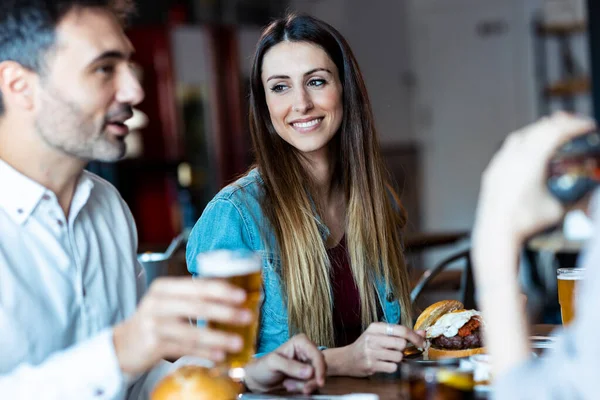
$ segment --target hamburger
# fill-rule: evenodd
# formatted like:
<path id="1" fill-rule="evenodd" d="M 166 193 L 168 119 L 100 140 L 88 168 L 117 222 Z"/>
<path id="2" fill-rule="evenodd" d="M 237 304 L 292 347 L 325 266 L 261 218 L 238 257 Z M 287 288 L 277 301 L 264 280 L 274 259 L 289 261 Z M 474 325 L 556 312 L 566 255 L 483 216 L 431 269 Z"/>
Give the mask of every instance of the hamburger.
<path id="1" fill-rule="evenodd" d="M 161 380 L 154 389 L 151 396 L 151 400 L 235 400 L 242 389 L 241 384 L 235 382 L 227 376 L 206 368 L 198 366 L 183 366 L 170 375 Z"/>
<path id="2" fill-rule="evenodd" d="M 415 324 L 414 330 L 426 330 L 426 347 L 424 353 L 425 359 L 436 360 L 444 358 L 458 358 L 486 352 L 482 340 L 483 321 L 480 312 L 473 310 L 466 310 L 461 302 L 453 300 L 444 300 L 431 305 L 422 312 Z"/>

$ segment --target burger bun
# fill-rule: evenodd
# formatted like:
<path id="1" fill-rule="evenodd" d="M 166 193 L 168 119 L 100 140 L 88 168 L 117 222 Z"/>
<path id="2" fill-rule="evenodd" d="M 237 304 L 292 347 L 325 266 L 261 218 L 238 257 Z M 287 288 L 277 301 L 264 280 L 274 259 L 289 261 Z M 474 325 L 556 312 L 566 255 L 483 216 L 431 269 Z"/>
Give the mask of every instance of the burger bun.
<path id="1" fill-rule="evenodd" d="M 197 366 L 185 366 L 178 369 L 172 374 L 166 377 L 155 387 L 151 396 L 151 400 L 235 400 L 242 389 L 241 385 L 233 381 L 227 376 L 220 375 L 209 369 Z"/>
<path id="2" fill-rule="evenodd" d="M 425 330 L 431 326 L 442 316 L 448 313 L 464 309 L 464 305 L 460 301 L 454 300 L 443 300 L 429 306 L 421 313 L 416 322 L 414 326 L 414 330 Z"/>
<path id="3" fill-rule="evenodd" d="M 427 356 L 428 360 L 438 360 L 450 358 L 462 358 L 471 356 L 477 354 L 482 354 L 486 353 L 486 348 L 482 347 L 469 349 L 458 350 L 438 349 L 433 347 L 429 347 L 427 351 Z"/>

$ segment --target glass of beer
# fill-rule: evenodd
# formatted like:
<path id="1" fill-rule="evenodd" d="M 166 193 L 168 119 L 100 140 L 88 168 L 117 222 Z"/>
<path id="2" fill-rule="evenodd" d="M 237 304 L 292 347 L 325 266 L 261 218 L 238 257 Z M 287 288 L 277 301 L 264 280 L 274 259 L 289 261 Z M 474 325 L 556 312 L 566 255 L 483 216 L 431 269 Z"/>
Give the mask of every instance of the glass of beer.
<path id="1" fill-rule="evenodd" d="M 458 366 L 438 364 L 424 365 L 418 362 L 402 362 L 400 365 L 402 382 L 401 385 L 402 398 L 409 400 L 473 400 L 476 398 L 474 389 L 475 383 L 472 369 Z"/>
<path id="2" fill-rule="evenodd" d="M 575 313 L 575 298 L 578 282 L 584 277 L 585 269 L 581 268 L 560 268 L 557 270 L 558 288 L 558 298 L 560 306 L 563 325 L 567 325 L 574 319 Z"/>
<path id="3" fill-rule="evenodd" d="M 227 354 L 225 361 L 216 367 L 225 369 L 231 378 L 240 380 L 244 378 L 244 367 L 252 358 L 255 353 L 255 349 L 259 319 L 260 304 L 262 296 L 262 261 L 259 254 L 249 251 L 218 250 L 204 253 L 197 256 L 198 273 L 202 278 L 223 279 L 236 286 L 246 290 L 246 302 L 241 306 L 253 312 L 253 321 L 248 325 L 232 325 L 211 321 L 205 322 L 209 328 L 239 335 L 243 341 L 243 347 L 239 352 Z"/>

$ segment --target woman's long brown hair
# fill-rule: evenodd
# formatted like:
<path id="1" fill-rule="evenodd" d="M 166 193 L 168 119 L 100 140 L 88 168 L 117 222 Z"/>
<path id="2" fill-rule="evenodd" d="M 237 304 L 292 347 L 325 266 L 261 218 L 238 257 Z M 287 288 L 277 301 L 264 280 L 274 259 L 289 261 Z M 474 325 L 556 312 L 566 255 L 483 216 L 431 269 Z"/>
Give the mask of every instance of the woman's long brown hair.
<path id="1" fill-rule="evenodd" d="M 332 313 L 332 294 L 330 278 L 330 264 L 323 239 L 319 231 L 318 206 L 311 201 L 312 183 L 304 167 L 302 154 L 278 136 L 271 121 L 261 77 L 263 57 L 273 46 L 283 41 L 308 42 L 322 47 L 337 67 L 343 89 L 343 119 L 339 130 L 330 143 L 330 153 L 334 158 L 334 183 L 345 192 L 346 208 L 346 239 L 353 276 L 360 294 L 362 328 L 377 320 L 377 293 L 374 280 L 384 278 L 388 291 L 395 295 L 401 305 L 403 325 L 412 326 L 408 275 L 403 252 L 402 230 L 406 222 L 405 212 L 391 188 L 378 143 L 372 111 L 365 85 L 357 63 L 348 44 L 338 31 L 324 22 L 310 16 L 290 15 L 270 24 L 264 31 L 257 46 L 251 77 L 250 100 L 250 126 L 257 164 L 263 180 L 265 193 L 262 209 L 274 231 L 281 256 L 281 271 L 290 324 L 290 334 L 302 332 L 319 345 L 334 346 L 334 333 Z"/>

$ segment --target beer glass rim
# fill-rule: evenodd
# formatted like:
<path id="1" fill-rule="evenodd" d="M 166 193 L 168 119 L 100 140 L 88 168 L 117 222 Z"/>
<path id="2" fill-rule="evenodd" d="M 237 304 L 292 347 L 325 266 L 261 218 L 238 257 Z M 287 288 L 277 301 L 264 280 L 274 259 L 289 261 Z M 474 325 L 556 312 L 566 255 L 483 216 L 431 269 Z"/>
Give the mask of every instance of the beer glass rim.
<path id="1" fill-rule="evenodd" d="M 262 259 L 259 253 L 248 250 L 240 250 L 218 249 L 198 254 L 196 258 L 197 266 L 197 271 L 199 275 L 204 277 L 223 278 L 256 273 L 262 271 Z M 206 268 L 207 265 L 211 265 L 211 268 Z"/>
<path id="2" fill-rule="evenodd" d="M 585 268 L 558 268 L 557 271 L 557 277 L 558 279 L 565 278 L 581 278 L 585 272 Z"/>

